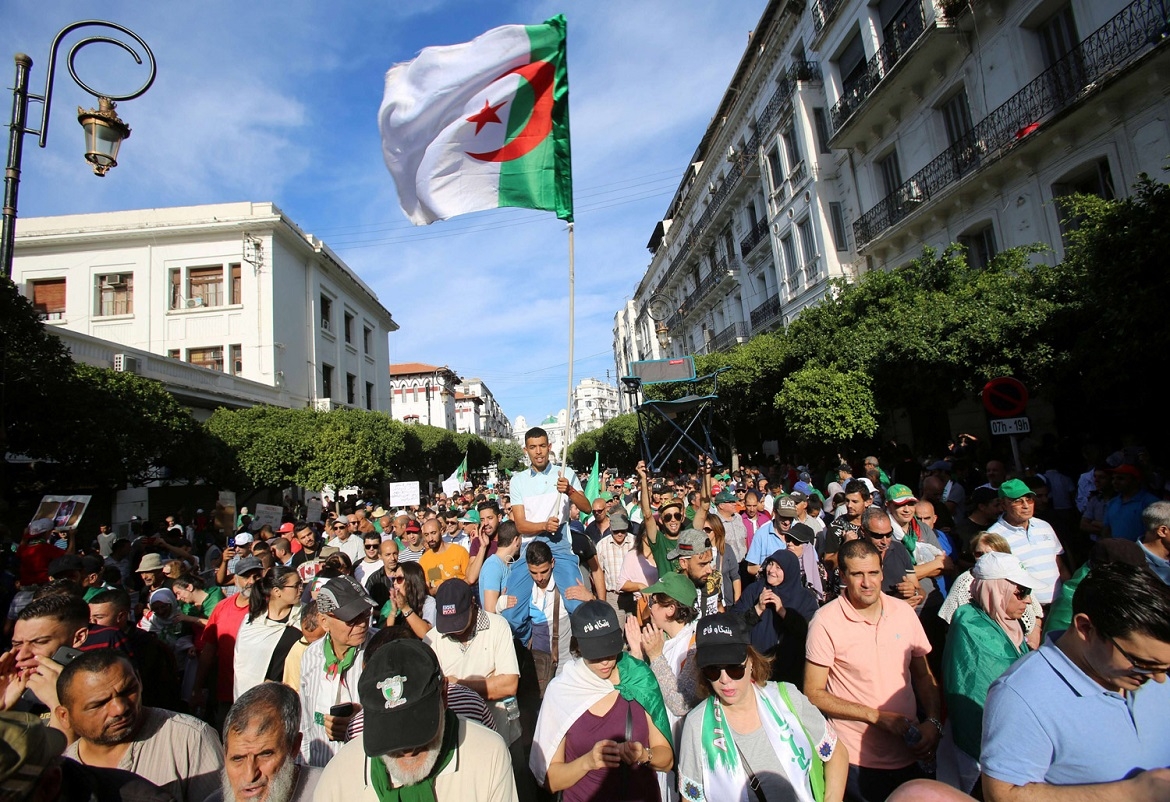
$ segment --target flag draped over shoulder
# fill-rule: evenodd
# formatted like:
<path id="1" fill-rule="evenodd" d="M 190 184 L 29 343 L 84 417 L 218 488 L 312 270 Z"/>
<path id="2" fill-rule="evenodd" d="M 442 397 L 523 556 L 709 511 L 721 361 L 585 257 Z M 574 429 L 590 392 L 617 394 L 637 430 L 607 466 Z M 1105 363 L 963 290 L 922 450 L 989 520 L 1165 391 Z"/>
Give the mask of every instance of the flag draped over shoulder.
<path id="1" fill-rule="evenodd" d="M 562 220 L 573 220 L 565 20 L 560 14 L 540 25 L 507 25 L 486 32 L 467 44 L 424 48 L 415 60 L 395 65 L 387 72 L 379 122 L 384 160 L 396 183 L 401 209 L 414 224 L 423 225 L 464 213 L 506 206 L 524 207 L 552 211 Z"/>

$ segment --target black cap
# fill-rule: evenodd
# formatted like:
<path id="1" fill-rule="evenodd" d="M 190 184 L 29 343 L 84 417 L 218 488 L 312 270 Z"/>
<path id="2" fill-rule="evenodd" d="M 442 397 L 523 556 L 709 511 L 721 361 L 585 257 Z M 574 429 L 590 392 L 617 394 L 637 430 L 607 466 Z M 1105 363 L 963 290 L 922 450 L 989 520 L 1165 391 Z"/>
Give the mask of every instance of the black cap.
<path id="1" fill-rule="evenodd" d="M 427 744 L 436 736 L 444 709 L 441 700 L 444 680 L 437 657 L 431 649 L 420 641 L 403 639 L 387 643 L 377 650 L 366 665 L 358 684 L 359 699 L 365 715 L 363 736 L 365 753 L 371 758 L 393 752 L 416 749 Z"/>
<path id="2" fill-rule="evenodd" d="M 104 565 L 104 561 L 100 557 L 93 555 L 82 555 L 81 560 L 82 570 L 83 574 L 97 573 L 101 571 Z"/>
<path id="3" fill-rule="evenodd" d="M 787 538 L 801 544 L 807 544 L 812 542 L 815 537 L 815 532 L 809 525 L 799 522 L 794 522 L 786 532 Z"/>
<path id="4" fill-rule="evenodd" d="M 473 608 L 473 594 L 467 582 L 458 578 L 452 578 L 443 582 L 435 592 L 436 610 L 436 627 L 440 634 L 453 634 L 462 632 L 467 628 Z"/>
<path id="5" fill-rule="evenodd" d="M 66 554 L 51 561 L 49 564 L 47 572 L 50 577 L 73 571 L 81 572 L 83 568 L 82 560 L 79 556 L 72 554 Z"/>
<path id="6" fill-rule="evenodd" d="M 696 630 L 696 651 L 697 665 L 701 668 L 712 665 L 735 665 L 744 663 L 747 656 L 747 648 L 750 643 L 750 637 L 742 616 L 734 613 L 719 613 L 700 618 Z"/>
<path id="7" fill-rule="evenodd" d="M 970 509 L 974 509 L 979 505 L 998 499 L 999 495 L 997 490 L 988 486 L 979 486 L 972 491 L 968 498 L 968 504 Z"/>
<path id="8" fill-rule="evenodd" d="M 376 605 L 358 582 L 351 577 L 342 575 L 328 580 L 319 590 L 317 596 L 318 612 L 342 621 L 350 621 L 365 613 L 369 613 Z"/>
<path id="9" fill-rule="evenodd" d="M 621 654 L 624 646 L 623 632 L 614 609 L 606 601 L 592 600 L 580 605 L 571 615 L 571 628 L 573 637 L 577 639 L 578 651 L 583 658 L 596 660 Z"/>

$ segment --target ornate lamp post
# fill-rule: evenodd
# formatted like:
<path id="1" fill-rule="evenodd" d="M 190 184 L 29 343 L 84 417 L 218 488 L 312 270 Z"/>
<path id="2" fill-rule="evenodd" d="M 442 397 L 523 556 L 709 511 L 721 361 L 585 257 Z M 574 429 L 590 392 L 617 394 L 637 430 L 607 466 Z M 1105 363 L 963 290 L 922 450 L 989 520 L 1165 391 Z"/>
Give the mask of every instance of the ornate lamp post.
<path id="1" fill-rule="evenodd" d="M 41 96 L 28 92 L 29 75 L 33 60 L 22 52 L 15 55 L 16 73 L 7 162 L 4 181 L 3 218 L 0 230 L 0 265 L 6 278 L 11 276 L 17 209 L 17 199 L 23 149 L 23 135 L 36 133 L 40 148 L 45 148 L 48 131 L 57 52 L 62 39 L 74 30 L 85 27 L 109 28 L 122 33 L 141 46 L 149 66 L 149 74 L 146 81 L 137 91 L 122 95 L 98 92 L 82 81 L 76 73 L 74 62 L 77 53 L 87 45 L 97 42 L 114 44 L 129 53 L 139 65 L 143 63 L 143 57 L 132 47 L 119 39 L 104 35 L 91 36 L 76 42 L 69 51 L 67 62 L 69 74 L 77 85 L 98 100 L 98 109 L 78 110 L 78 120 L 84 130 L 86 147 L 85 158 L 92 165 L 96 175 L 101 176 L 117 164 L 117 156 L 121 141 L 130 136 L 130 129 L 115 113 L 116 102 L 137 98 L 149 89 L 156 77 L 156 65 L 152 51 L 145 41 L 131 30 L 115 23 L 97 20 L 86 20 L 72 23 L 61 30 L 54 39 L 50 51 L 45 89 Z M 41 103 L 41 117 L 39 127 L 33 128 L 27 126 L 29 100 Z"/>

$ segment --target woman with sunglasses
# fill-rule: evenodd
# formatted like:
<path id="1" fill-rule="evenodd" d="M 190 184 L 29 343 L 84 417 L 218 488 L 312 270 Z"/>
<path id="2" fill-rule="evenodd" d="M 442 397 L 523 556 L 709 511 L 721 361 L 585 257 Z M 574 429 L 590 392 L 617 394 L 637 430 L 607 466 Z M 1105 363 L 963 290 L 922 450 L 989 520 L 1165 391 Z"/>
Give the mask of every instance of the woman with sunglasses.
<path id="1" fill-rule="evenodd" d="M 679 787 L 682 798 L 696 802 L 777 802 L 784 799 L 805 802 L 842 802 L 848 771 L 848 754 L 823 716 L 794 685 L 769 681 L 772 661 L 753 649 L 744 619 L 734 612 L 704 617 L 698 624 L 695 661 L 701 674 L 697 691 L 703 701 L 686 717 L 679 750 Z"/>
<path id="2" fill-rule="evenodd" d="M 436 603 L 433 596 L 428 595 L 424 571 L 418 563 L 399 563 L 392 575 L 392 587 L 389 598 L 381 608 L 377 616 L 379 625 L 386 626 L 405 623 L 420 639 L 435 625 L 436 615 Z"/>
<path id="3" fill-rule="evenodd" d="M 938 779 L 966 793 L 970 792 L 980 777 L 980 756 L 984 707 L 991 684 L 1018 659 L 1030 651 L 1021 622 L 1033 589 L 1040 583 L 1024 569 L 1018 558 L 998 551 L 991 551 L 979 557 L 971 572 L 971 602 L 960 607 L 952 618 L 943 657 L 943 681 L 949 715 L 937 753 Z"/>
<path id="4" fill-rule="evenodd" d="M 675 763 L 667 715 L 657 680 L 649 666 L 623 651 L 624 639 L 615 610 L 605 601 L 593 600 L 580 605 L 570 617 L 575 656 L 548 685 L 535 730 L 530 762 L 534 777 L 552 793 L 562 792 L 563 802 L 657 802 L 661 798 L 656 772 L 668 772 Z"/>
<path id="5" fill-rule="evenodd" d="M 754 649 L 772 660 L 771 679 L 790 683 L 797 687 L 803 687 L 805 647 L 809 623 L 817 610 L 816 600 L 802 580 L 800 566 L 796 556 L 791 550 L 777 550 L 765 560 L 760 572 L 760 578 L 749 587 L 733 610 L 743 615 Z"/>
<path id="6" fill-rule="evenodd" d="M 285 661 L 290 648 L 303 636 L 300 630 L 301 598 L 304 586 L 296 569 L 285 566 L 275 566 L 269 573 L 254 584 L 249 600 L 249 611 L 238 632 L 234 652 L 234 675 L 233 698 L 237 698 L 244 692 L 266 680 L 282 681 Z"/>
<path id="7" fill-rule="evenodd" d="M 960 606 L 970 603 L 971 599 L 970 589 L 974 578 L 969 569 L 956 577 L 938 615 L 949 625 Z M 972 538 L 970 546 L 971 551 L 976 560 L 988 552 L 1011 553 L 1011 548 L 1004 536 L 990 532 L 980 532 Z M 1034 649 L 1039 646 L 1043 611 L 1039 603 L 1033 597 L 1020 621 L 1030 646 Z"/>

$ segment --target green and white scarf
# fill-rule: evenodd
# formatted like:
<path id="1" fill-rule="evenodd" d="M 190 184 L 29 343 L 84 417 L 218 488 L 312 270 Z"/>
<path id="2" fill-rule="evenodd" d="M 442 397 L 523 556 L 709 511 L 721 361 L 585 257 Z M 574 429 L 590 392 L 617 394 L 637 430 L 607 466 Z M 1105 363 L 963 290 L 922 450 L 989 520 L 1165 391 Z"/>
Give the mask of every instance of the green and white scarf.
<path id="1" fill-rule="evenodd" d="M 763 688 L 753 686 L 760 719 L 770 744 L 774 747 L 787 779 L 800 802 L 824 802 L 824 765 L 802 723 L 796 715 L 783 685 L 771 681 Z M 705 701 L 702 736 L 703 756 L 701 785 L 695 778 L 680 777 L 680 791 L 683 799 L 741 802 L 755 802 L 749 788 L 749 778 L 724 715 L 722 705 L 714 694 Z"/>

